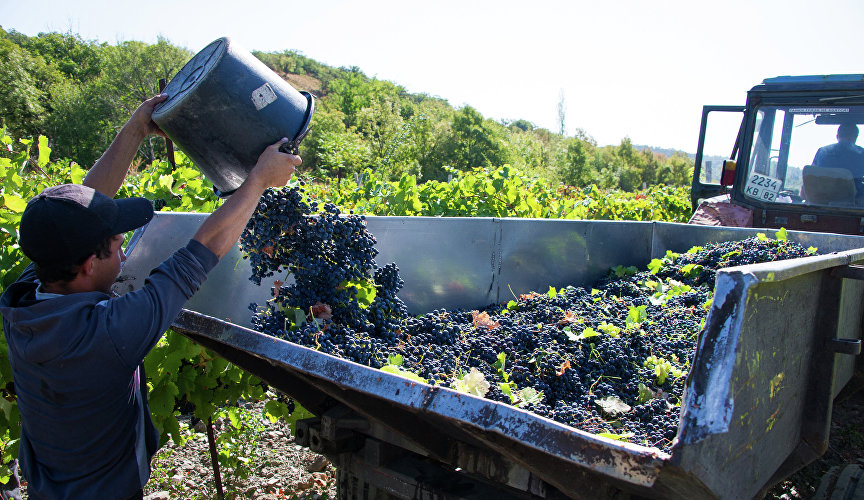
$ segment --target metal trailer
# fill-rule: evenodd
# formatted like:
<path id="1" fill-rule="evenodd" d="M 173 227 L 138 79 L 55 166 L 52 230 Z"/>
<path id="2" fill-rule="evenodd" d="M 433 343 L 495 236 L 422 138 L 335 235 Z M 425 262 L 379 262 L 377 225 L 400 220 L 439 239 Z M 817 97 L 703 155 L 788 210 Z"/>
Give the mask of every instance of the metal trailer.
<path id="1" fill-rule="evenodd" d="M 678 434 L 669 454 L 658 449 L 603 438 L 504 404 L 406 379 L 250 330 L 248 304 L 267 300 L 271 288 L 250 283 L 248 264 L 236 248 L 222 260 L 172 327 L 295 398 L 318 417 L 298 423 L 296 441 L 326 455 L 337 466 L 339 498 L 682 498 L 749 498 L 763 496 L 767 489 L 826 451 L 833 399 L 850 378 L 859 353 L 864 305 L 864 237 L 818 233 L 790 232 L 788 238 L 830 253 L 807 258 L 725 269 L 717 274 L 714 300 L 687 380 Z M 753 229 L 696 226 L 673 223 L 472 218 L 368 217 L 368 229 L 377 237 L 378 265 L 396 261 L 406 283 L 400 295 L 414 314 L 440 308 L 474 308 L 508 300 L 512 295 L 564 285 L 589 285 L 617 265 L 644 266 L 655 257 L 710 242 L 743 239 L 758 232 Z M 152 268 L 189 239 L 205 215 L 161 213 L 132 237 L 118 293 L 138 288 Z"/>

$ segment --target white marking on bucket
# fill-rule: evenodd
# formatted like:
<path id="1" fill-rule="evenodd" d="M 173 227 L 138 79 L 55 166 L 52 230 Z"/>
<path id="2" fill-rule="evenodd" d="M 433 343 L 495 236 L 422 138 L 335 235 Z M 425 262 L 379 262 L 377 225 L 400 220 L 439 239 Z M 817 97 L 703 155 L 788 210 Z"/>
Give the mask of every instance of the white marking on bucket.
<path id="1" fill-rule="evenodd" d="M 251 97 L 253 103 L 257 111 L 259 111 L 277 99 L 277 96 L 273 89 L 270 87 L 269 83 L 266 83 L 253 91 Z"/>

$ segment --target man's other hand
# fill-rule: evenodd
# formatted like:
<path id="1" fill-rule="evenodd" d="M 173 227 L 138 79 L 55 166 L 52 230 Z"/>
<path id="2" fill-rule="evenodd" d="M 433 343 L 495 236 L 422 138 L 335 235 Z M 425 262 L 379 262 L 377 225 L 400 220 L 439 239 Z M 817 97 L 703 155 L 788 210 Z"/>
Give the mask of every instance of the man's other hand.
<path id="1" fill-rule="evenodd" d="M 279 146 L 289 139 L 283 139 L 278 142 L 267 147 L 260 156 L 254 168 L 250 171 L 248 181 L 254 182 L 263 188 L 284 186 L 292 176 L 296 166 L 302 164 L 302 159 L 296 155 L 283 153 L 279 151 Z"/>

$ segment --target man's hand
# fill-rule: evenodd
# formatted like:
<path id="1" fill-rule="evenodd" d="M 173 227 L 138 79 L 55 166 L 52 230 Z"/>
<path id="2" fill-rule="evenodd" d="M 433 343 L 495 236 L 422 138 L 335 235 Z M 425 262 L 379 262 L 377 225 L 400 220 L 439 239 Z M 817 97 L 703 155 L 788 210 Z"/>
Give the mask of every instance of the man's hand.
<path id="1" fill-rule="evenodd" d="M 164 137 L 165 135 L 152 119 L 152 114 L 156 105 L 167 100 L 168 94 L 160 94 L 143 102 L 132 115 L 126 124 L 140 134 L 142 138 L 152 134 L 160 135 Z"/>
<path id="2" fill-rule="evenodd" d="M 234 246 L 258 204 L 262 194 L 269 187 L 280 187 L 285 185 L 291 177 L 296 166 L 301 164 L 302 160 L 299 156 L 280 152 L 278 147 L 288 139 L 284 139 L 267 147 L 240 187 L 212 214 L 204 221 L 193 237 L 221 258 Z"/>
<path id="3" fill-rule="evenodd" d="M 255 166 L 249 173 L 246 182 L 250 182 L 260 187 L 262 191 L 269 187 L 280 187 L 285 185 L 292 176 L 296 166 L 301 164 L 302 160 L 299 156 L 280 152 L 279 149 L 280 145 L 289 140 L 284 138 L 278 142 L 267 147 L 260 156 Z"/>

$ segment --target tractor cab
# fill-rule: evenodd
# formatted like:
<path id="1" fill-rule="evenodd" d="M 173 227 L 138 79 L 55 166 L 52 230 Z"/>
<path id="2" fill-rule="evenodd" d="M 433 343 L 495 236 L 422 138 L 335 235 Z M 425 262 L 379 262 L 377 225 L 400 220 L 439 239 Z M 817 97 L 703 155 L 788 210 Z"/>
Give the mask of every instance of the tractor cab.
<path id="1" fill-rule="evenodd" d="M 696 210 L 691 223 L 761 227 L 855 234 L 864 233 L 864 148 L 858 145 L 858 132 L 864 130 L 864 75 L 830 75 L 771 78 L 749 91 L 746 106 L 704 106 L 691 193 L 691 200 Z M 732 152 L 727 157 L 721 150 L 725 147 Z"/>

